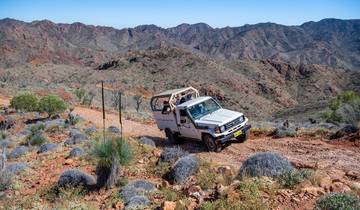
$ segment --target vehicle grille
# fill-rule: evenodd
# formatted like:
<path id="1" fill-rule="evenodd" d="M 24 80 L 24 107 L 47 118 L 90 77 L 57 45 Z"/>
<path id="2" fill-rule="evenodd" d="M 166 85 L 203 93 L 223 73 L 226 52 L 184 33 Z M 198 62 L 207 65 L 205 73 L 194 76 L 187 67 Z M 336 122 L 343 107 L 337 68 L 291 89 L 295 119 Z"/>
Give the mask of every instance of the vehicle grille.
<path id="1" fill-rule="evenodd" d="M 227 130 L 231 128 L 236 126 L 237 125 L 238 125 L 244 121 L 244 116 L 242 116 L 226 124 L 225 125 L 225 130 Z"/>

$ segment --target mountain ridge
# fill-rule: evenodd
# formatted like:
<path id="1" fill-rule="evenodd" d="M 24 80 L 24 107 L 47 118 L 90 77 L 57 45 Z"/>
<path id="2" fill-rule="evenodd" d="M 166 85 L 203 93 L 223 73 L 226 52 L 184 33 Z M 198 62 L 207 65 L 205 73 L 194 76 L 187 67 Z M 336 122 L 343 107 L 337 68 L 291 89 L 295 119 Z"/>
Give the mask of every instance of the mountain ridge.
<path id="1" fill-rule="evenodd" d="M 54 46 L 49 53 L 53 53 L 60 57 L 64 54 L 71 54 L 69 58 L 55 62 L 76 63 L 74 60 L 80 60 L 80 64 L 89 66 L 98 64 L 101 59 L 107 59 L 119 53 L 136 50 L 158 49 L 161 45 L 178 46 L 189 49 L 195 52 L 204 54 L 210 57 L 222 60 L 253 59 L 270 59 L 283 62 L 287 62 L 293 65 L 310 64 L 322 64 L 337 68 L 360 70 L 360 38 L 360 19 L 347 20 L 335 19 L 326 19 L 316 22 L 310 21 L 297 26 L 289 26 L 273 23 L 261 23 L 236 27 L 213 28 L 205 23 L 188 24 L 184 23 L 174 27 L 164 28 L 154 25 L 142 25 L 131 28 L 116 29 L 112 27 L 88 25 L 78 22 L 70 24 L 56 23 L 46 20 L 27 22 L 7 18 L 0 20 L 0 43 L 5 47 L 10 43 L 21 49 L 29 49 L 29 45 L 40 45 L 45 43 L 40 35 L 45 36 Z M 32 49 L 32 53 L 19 53 L 28 60 L 20 59 L 24 64 L 32 57 L 40 57 L 43 53 L 38 49 Z M 33 38 L 29 44 L 25 39 L 26 35 Z M 93 62 L 82 57 L 94 57 Z M 54 58 L 44 59 L 54 63 Z M 65 49 L 56 49 L 58 45 Z M 7 61 L 4 55 L 1 59 Z M 63 47 L 69 44 L 69 48 Z M 0 50 L 4 52 L 4 47 Z M 12 62 L 7 62 L 10 66 Z"/>

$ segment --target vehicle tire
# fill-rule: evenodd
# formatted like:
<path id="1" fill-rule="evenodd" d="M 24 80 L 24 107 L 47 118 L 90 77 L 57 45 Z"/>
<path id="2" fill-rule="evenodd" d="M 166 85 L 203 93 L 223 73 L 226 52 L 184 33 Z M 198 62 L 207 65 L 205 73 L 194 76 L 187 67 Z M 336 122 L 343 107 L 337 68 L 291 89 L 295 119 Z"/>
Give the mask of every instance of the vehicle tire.
<path id="1" fill-rule="evenodd" d="M 245 133 L 237 137 L 236 136 L 236 140 L 240 143 L 243 143 L 244 142 L 248 139 L 249 135 L 249 131 L 248 129 Z"/>
<path id="2" fill-rule="evenodd" d="M 167 128 L 166 130 L 165 128 L 165 134 L 168 140 L 171 144 L 177 144 L 178 142 L 178 136 L 177 134 L 172 132 L 171 130 Z"/>
<path id="3" fill-rule="evenodd" d="M 220 144 L 216 142 L 214 138 L 210 135 L 208 134 L 204 134 L 203 137 L 203 141 L 208 150 L 208 151 L 213 152 L 220 152 L 222 148 Z"/>

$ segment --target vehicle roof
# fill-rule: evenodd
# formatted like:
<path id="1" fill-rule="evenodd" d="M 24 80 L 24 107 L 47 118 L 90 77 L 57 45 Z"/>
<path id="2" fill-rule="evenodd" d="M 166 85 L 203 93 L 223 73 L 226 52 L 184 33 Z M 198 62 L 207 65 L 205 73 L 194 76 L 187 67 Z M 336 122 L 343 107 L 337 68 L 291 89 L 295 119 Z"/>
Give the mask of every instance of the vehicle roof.
<path id="1" fill-rule="evenodd" d="M 158 94 L 157 94 L 152 97 L 165 96 L 171 96 L 172 94 L 176 94 L 184 91 L 192 89 L 192 87 L 184 87 L 186 88 L 181 88 L 169 90 L 167 90 Z"/>
<path id="2" fill-rule="evenodd" d="M 210 96 L 200 96 L 202 97 L 198 97 L 189 101 L 187 101 L 181 104 L 177 105 L 179 107 L 188 107 L 202 102 L 211 98 Z"/>

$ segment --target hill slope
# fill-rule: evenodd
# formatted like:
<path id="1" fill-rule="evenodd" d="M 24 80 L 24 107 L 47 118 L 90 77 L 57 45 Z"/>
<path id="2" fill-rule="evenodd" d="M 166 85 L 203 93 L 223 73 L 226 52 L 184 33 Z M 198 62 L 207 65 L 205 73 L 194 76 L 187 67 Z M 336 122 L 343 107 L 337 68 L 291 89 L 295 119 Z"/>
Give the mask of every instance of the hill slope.
<path id="1" fill-rule="evenodd" d="M 270 59 L 290 63 L 294 65 L 303 64 L 322 64 L 337 68 L 360 69 L 360 20 L 349 20 L 325 19 L 318 22 L 310 22 L 297 26 L 287 26 L 271 23 L 265 23 L 235 27 L 213 28 L 203 23 L 190 25 L 184 24 L 171 28 L 164 29 L 153 25 L 144 25 L 133 28 L 125 28 L 120 30 L 108 27 L 85 25 L 81 23 L 65 24 L 58 24 L 45 20 L 28 23 L 11 19 L 2 19 L 0 22 L 1 66 L 8 67 L 20 63 L 31 62 L 35 64 L 41 62 L 67 63 L 91 66 L 100 62 L 104 59 L 120 52 L 125 52 L 134 50 L 157 49 L 162 46 L 179 46 L 187 48 L 193 51 L 217 58 L 234 60 L 241 59 Z"/>

